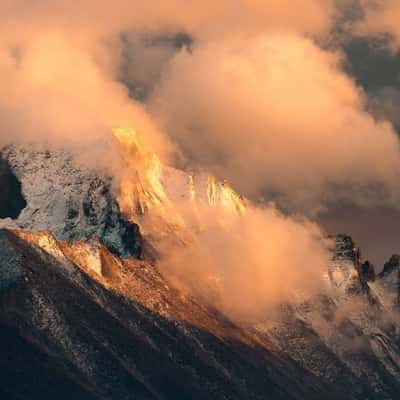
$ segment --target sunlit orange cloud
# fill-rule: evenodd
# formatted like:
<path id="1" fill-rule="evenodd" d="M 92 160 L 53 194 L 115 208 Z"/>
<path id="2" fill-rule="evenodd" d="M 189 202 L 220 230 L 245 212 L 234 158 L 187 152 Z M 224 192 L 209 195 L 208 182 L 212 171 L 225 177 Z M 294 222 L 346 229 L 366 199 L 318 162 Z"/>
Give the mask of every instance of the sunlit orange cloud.
<path id="1" fill-rule="evenodd" d="M 383 201 L 397 204 L 399 199 L 397 185 L 400 168 L 400 151 L 397 136 L 389 123 L 375 121 L 364 109 L 365 95 L 342 70 L 342 54 L 321 50 L 312 40 L 292 34 L 275 33 L 256 37 L 251 40 L 223 39 L 194 46 L 190 53 L 184 49 L 172 59 L 153 98 L 153 108 L 164 128 L 185 150 L 192 161 L 207 165 L 219 176 L 228 178 L 239 191 L 253 197 L 269 192 L 282 194 L 297 206 L 302 204 L 307 208 L 319 205 L 325 201 L 343 198 L 364 204 L 373 203 L 376 199 L 373 192 L 368 192 L 369 185 L 381 185 L 386 192 Z"/>
<path id="2" fill-rule="evenodd" d="M 170 281 L 187 289 L 207 302 L 216 305 L 234 320 L 247 323 L 271 319 L 282 303 L 296 303 L 298 299 L 306 300 L 326 289 L 324 278 L 329 260 L 327 246 L 318 227 L 308 222 L 285 217 L 271 207 L 263 209 L 249 208 L 244 217 L 233 217 L 223 225 L 219 224 L 215 209 L 201 214 L 204 227 L 196 236 L 194 241 L 185 246 L 168 246 L 165 250 L 160 262 L 160 270 Z"/>
<path id="3" fill-rule="evenodd" d="M 398 48 L 400 44 L 400 28 L 398 23 L 400 16 L 400 3 L 395 0 L 361 0 L 360 3 L 364 12 L 364 16 L 355 26 L 355 32 L 364 35 L 385 35 L 389 34 L 391 38 L 390 44 L 395 47 Z"/>
<path id="4" fill-rule="evenodd" d="M 134 126 L 138 131 L 145 132 L 144 138 L 150 141 L 155 151 L 161 155 L 169 147 L 167 138 L 160 133 L 142 105 L 129 98 L 127 88 L 116 80 L 93 58 L 93 54 L 74 45 L 67 36 L 52 32 L 47 35 L 38 36 L 22 49 L 23 53 L 15 55 L 6 49 L 0 52 L 0 74 L 4 78 L 0 98 L 0 117 L 2 122 L 0 145 L 10 142 L 31 142 L 39 144 L 47 143 L 73 148 L 85 153 L 86 160 L 99 164 L 99 156 L 95 151 L 102 151 L 106 153 L 111 129 L 116 126 Z"/>
<path id="5" fill-rule="evenodd" d="M 1 131 L 2 143 L 20 138 L 68 144 L 72 142 L 85 143 L 103 139 L 111 127 L 132 125 L 136 128 L 144 125 L 149 136 L 159 141 L 161 136 L 142 106 L 132 101 L 125 86 L 120 83 L 120 68 L 123 61 L 120 36 L 123 31 L 135 34 L 162 34 L 184 31 L 199 40 L 207 40 L 225 35 L 239 34 L 250 35 L 261 31 L 279 29 L 294 31 L 299 34 L 316 35 L 326 33 L 331 25 L 334 12 L 333 1 L 325 2 L 323 6 L 318 0 L 296 1 L 308 9 L 299 18 L 294 11 L 293 2 L 281 1 L 237 1 L 206 2 L 175 0 L 167 2 L 152 0 L 147 2 L 87 0 L 75 4 L 67 1 L 54 2 L 47 0 L 40 0 L 30 3 L 20 0 L 5 0 L 2 4 L 2 12 L 0 18 L 0 71 L 4 84 L 0 96 L 0 115 L 3 127 Z M 127 73 L 128 78 L 135 79 L 134 72 L 156 69 L 152 64 L 164 56 L 141 57 L 139 52 L 137 58 L 143 60 L 141 67 Z M 147 77 L 141 72 L 138 81 L 146 81 Z"/>
<path id="6" fill-rule="evenodd" d="M 39 0 L 31 4 L 21 0 L 5 0 L 2 5 L 2 32 L 16 29 L 19 23 L 25 25 L 25 30 L 17 33 L 20 38 L 36 31 L 57 28 L 64 32 L 79 33 L 86 37 L 102 36 L 124 30 L 131 30 L 154 32 L 183 30 L 197 37 L 203 37 L 230 32 L 251 32 L 271 30 L 278 28 L 296 32 L 300 34 L 320 34 L 326 32 L 331 26 L 336 12 L 334 0 L 326 0 L 322 2 L 317 0 L 239 0 L 234 2 L 227 0 L 214 1 L 176 0 L 165 2 L 159 0 L 139 1 L 118 0 L 113 2 L 105 0 L 84 0 L 77 4 L 66 1 Z"/>

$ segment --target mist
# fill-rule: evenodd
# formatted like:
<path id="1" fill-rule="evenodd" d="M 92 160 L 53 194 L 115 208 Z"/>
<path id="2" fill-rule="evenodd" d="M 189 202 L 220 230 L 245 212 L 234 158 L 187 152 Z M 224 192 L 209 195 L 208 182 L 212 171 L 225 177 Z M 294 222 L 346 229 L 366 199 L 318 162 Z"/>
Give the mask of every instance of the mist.
<path id="1" fill-rule="evenodd" d="M 216 306 L 231 318 L 242 323 L 252 323 L 270 318 L 278 312 L 281 305 L 287 303 L 294 304 L 309 299 L 325 290 L 324 278 L 330 258 L 329 243 L 318 226 L 303 219 L 287 218 L 270 205 L 263 208 L 249 207 L 243 216 L 229 215 L 223 208 L 201 209 L 200 213 L 201 227 L 186 246 L 168 246 L 163 252 L 160 262 L 162 272 L 170 281 L 200 298 L 208 304 Z"/>

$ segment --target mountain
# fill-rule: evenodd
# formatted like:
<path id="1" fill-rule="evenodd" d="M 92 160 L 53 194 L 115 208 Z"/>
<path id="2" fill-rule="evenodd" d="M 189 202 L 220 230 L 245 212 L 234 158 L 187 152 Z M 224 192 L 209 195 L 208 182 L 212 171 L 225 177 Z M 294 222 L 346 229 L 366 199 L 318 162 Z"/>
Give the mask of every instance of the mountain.
<path id="1" fill-rule="evenodd" d="M 380 274 L 376 274 L 372 265 L 362 260 L 360 251 L 349 235 L 332 237 L 332 258 L 325 277 L 328 289 L 314 298 L 282 306 L 279 313 L 255 324 L 238 324 L 181 288 L 172 286 L 159 271 L 152 251 L 158 235 L 174 235 L 180 239 L 185 227 L 172 214 L 168 199 L 189 202 L 193 200 L 210 205 L 220 203 L 235 212 L 241 212 L 244 202 L 229 186 L 202 175 L 193 177 L 171 168 L 159 173 L 163 188 L 154 187 L 140 177 L 136 191 L 140 196 L 131 216 L 115 193 L 111 178 L 81 165 L 67 152 L 10 147 L 4 150 L 0 173 L 0 184 L 10 189 L 1 195 L 0 244 L 0 340 L 1 356 L 0 394 L 9 399 L 218 399 L 395 399 L 400 397 L 400 327 L 398 310 L 400 291 L 400 256 L 392 256 Z M 152 212 L 154 224 L 145 224 L 144 214 Z"/>

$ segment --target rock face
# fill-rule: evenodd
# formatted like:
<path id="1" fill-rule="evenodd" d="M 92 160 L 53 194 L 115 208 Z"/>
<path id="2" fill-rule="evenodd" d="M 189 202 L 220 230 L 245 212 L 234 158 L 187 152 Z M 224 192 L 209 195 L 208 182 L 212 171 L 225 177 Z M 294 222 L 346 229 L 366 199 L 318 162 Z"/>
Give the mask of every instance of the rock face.
<path id="1" fill-rule="evenodd" d="M 21 189 L 21 185 L 18 179 L 12 171 L 7 161 L 0 158 L 0 185 L 1 189 L 0 198 L 0 218 L 18 218 L 19 214 L 26 206 L 26 202 L 22 194 Z"/>
<path id="2" fill-rule="evenodd" d="M 329 280 L 334 289 L 343 296 L 346 296 L 351 293 L 356 293 L 362 291 L 363 287 L 360 281 L 359 269 L 360 261 L 360 251 L 356 246 L 351 237 L 347 235 L 337 235 L 333 240 L 334 246 L 332 250 L 332 261 L 328 269 Z"/>
<path id="3" fill-rule="evenodd" d="M 399 271 L 400 267 L 400 255 L 392 255 L 390 259 L 385 264 L 383 270 L 378 277 L 383 278 L 388 275 L 395 271 Z"/>
<path id="4" fill-rule="evenodd" d="M 378 276 L 378 278 L 374 286 L 374 288 L 382 304 L 391 309 L 399 310 L 400 304 L 400 255 L 393 255 L 384 266 L 383 270 Z"/>
<path id="5" fill-rule="evenodd" d="M 21 188 L 26 204 L 19 215 L 15 214 L 15 219 L 0 219 L 0 227 L 21 229 L 31 231 L 52 231 L 57 238 L 68 241 L 85 240 L 96 235 L 107 247 L 120 256 L 138 256 L 140 252 L 141 240 L 137 225 L 125 221 L 122 217 L 117 202 L 111 192 L 111 183 L 109 178 L 100 176 L 99 173 L 79 166 L 67 152 L 59 151 L 45 151 L 29 150 L 25 148 L 10 147 L 2 151 L 3 163 L 7 162 L 12 171 L 21 183 Z"/>

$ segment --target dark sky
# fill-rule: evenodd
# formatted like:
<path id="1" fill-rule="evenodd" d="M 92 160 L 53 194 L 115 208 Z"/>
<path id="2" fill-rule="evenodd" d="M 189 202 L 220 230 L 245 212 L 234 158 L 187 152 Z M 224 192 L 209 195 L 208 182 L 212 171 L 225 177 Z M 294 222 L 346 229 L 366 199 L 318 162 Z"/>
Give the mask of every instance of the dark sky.
<path id="1" fill-rule="evenodd" d="M 400 125 L 400 55 L 390 52 L 383 44 L 381 40 L 361 38 L 363 39 L 354 39 L 344 45 L 348 61 L 346 68 L 349 74 L 353 76 L 359 85 L 366 91 L 372 103 L 367 106 L 377 117 L 391 120 L 399 133 Z M 386 208 L 364 209 L 349 205 L 339 204 L 330 208 L 330 212 L 319 217 L 319 221 L 331 234 L 338 233 L 350 233 L 361 247 L 363 256 L 370 259 L 379 270 L 392 253 L 400 253 L 400 210 L 393 208 Z M 360 153 L 360 162 L 367 162 Z"/>

